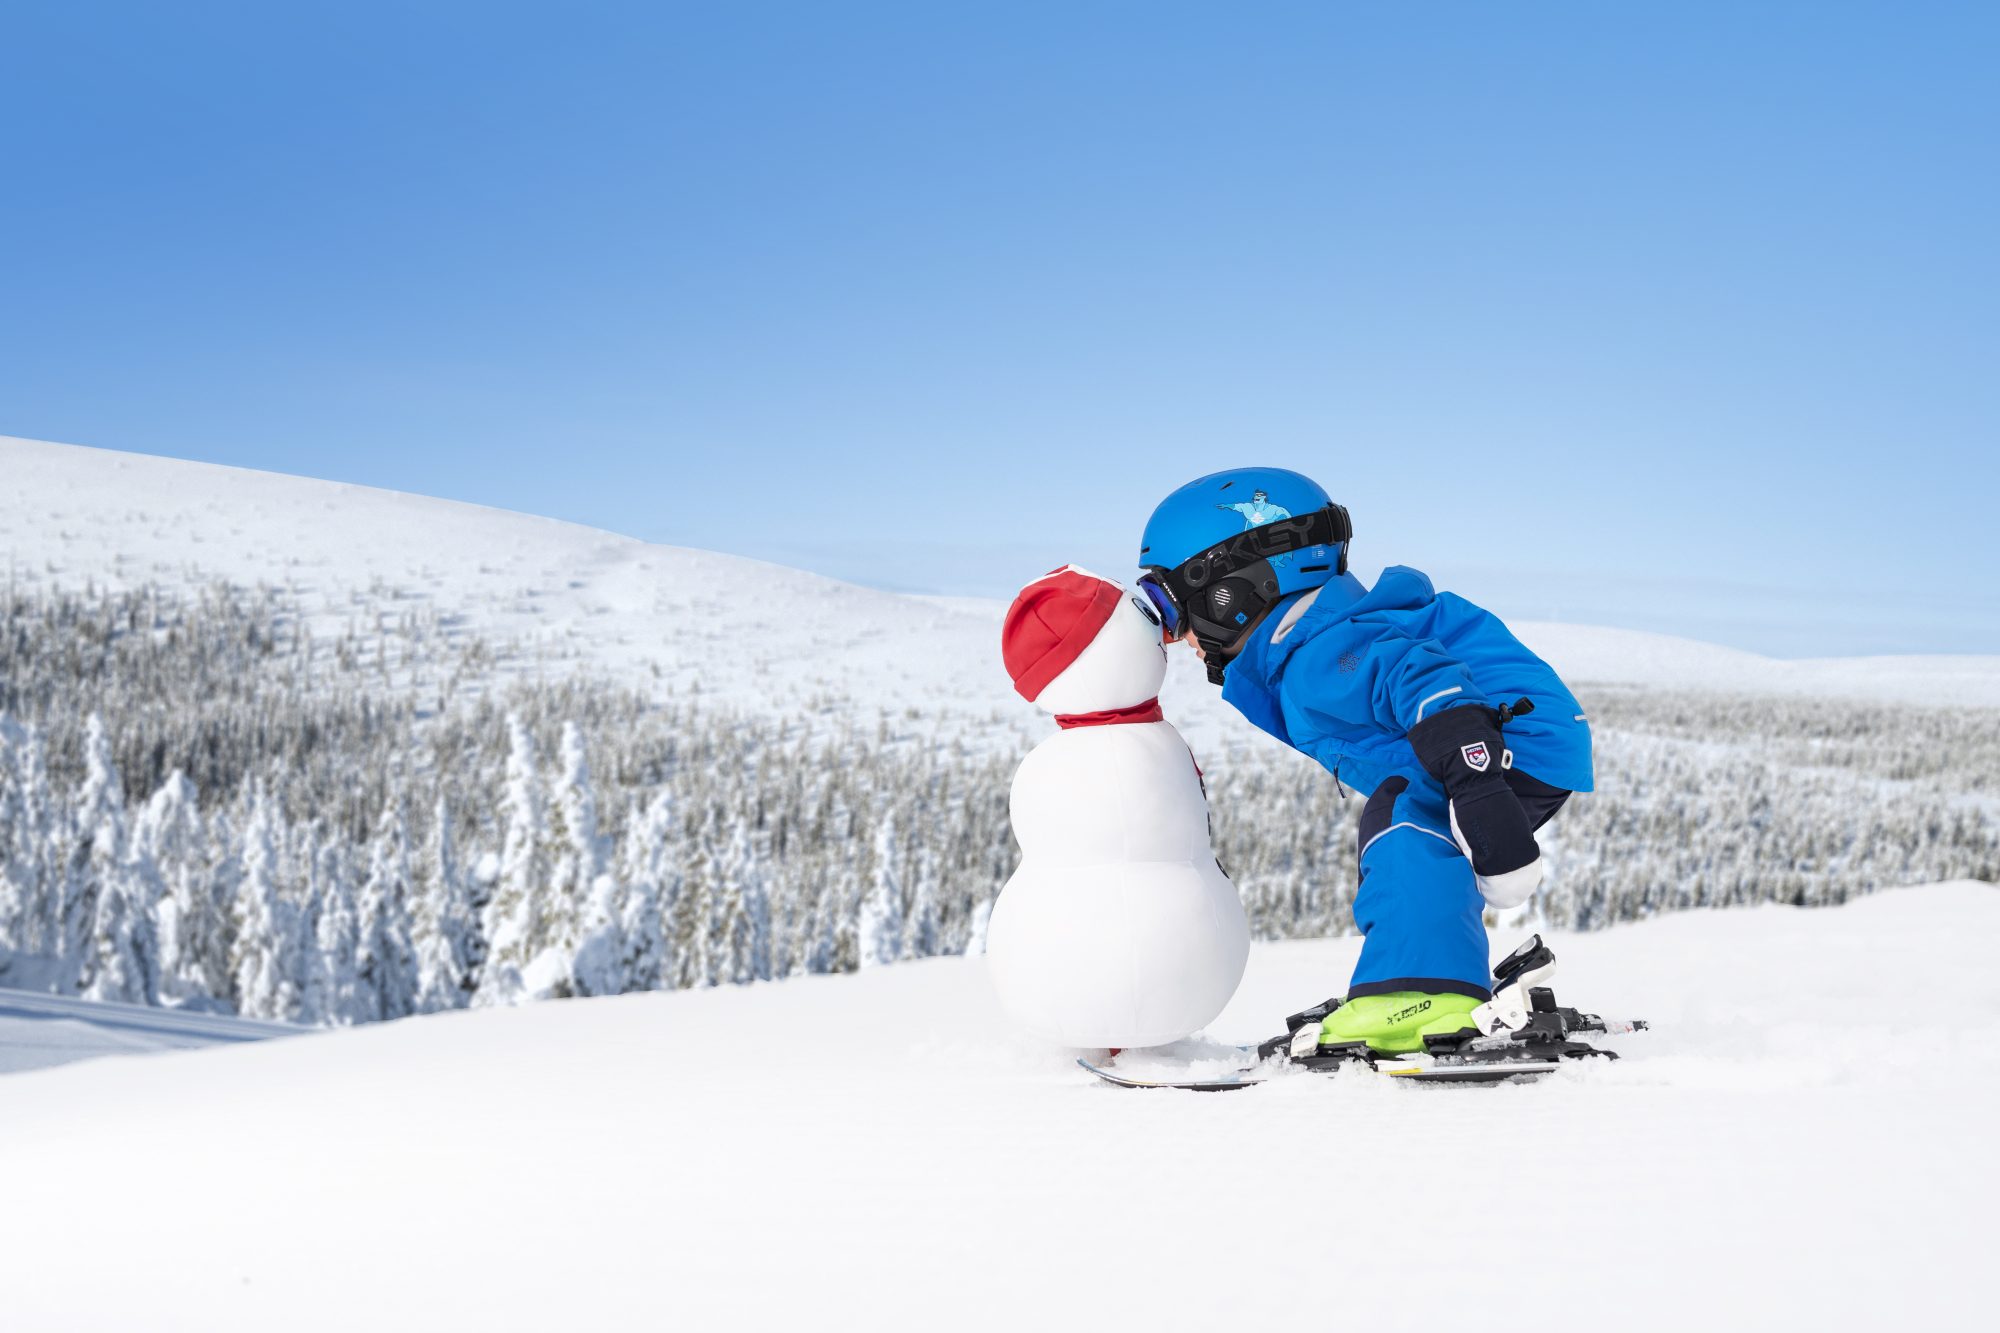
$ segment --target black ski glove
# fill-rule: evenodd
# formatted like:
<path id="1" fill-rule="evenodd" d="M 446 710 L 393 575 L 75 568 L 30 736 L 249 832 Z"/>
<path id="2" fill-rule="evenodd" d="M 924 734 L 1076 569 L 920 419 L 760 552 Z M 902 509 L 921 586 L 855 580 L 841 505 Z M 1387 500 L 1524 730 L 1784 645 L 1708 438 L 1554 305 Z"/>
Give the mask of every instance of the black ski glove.
<path id="1" fill-rule="evenodd" d="M 1529 897 L 1542 879 L 1539 852 L 1528 818 L 1502 773 L 1511 760 L 1500 734 L 1500 714 L 1489 706 L 1463 705 L 1438 712 L 1410 729 L 1406 735 L 1422 767 L 1442 785 L 1448 797 L 1452 833 L 1472 865 L 1482 895 L 1495 907 L 1515 907 Z"/>

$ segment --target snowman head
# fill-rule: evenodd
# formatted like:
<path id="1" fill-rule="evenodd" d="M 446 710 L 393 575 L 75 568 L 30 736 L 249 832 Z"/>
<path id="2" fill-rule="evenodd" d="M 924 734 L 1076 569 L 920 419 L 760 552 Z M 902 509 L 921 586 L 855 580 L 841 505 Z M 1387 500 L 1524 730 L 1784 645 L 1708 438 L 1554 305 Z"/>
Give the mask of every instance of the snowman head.
<path id="1" fill-rule="evenodd" d="M 1011 605 L 1002 630 L 1003 657 L 1017 691 L 1051 714 L 1075 714 L 1133 707 L 1155 699 L 1165 676 L 1166 658 L 1158 617 L 1142 597 L 1076 566 L 1064 566 L 1026 586 Z"/>

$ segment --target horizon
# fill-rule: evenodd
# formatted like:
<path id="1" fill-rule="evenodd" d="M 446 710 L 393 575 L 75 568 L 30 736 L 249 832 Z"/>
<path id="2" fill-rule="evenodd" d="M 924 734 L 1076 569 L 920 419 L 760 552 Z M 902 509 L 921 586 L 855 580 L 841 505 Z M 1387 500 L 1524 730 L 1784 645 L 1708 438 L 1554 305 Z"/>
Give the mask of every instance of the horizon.
<path id="1" fill-rule="evenodd" d="M 1026 5 L 986 14 L 881 3 L 718 12 L 612 4 L 552 19 L 533 6 L 356 4 L 310 14 L 219 4 L 38 10 L 11 20 L 0 97 L 10 203 L 0 214 L 0 305 L 0 433 L 363 484 L 579 522 L 651 541 L 749 556 L 887 590 L 996 598 L 1065 561 L 1127 578 L 1151 506 L 1194 475 L 1254 463 L 1308 472 L 1355 514 L 1357 568 L 1406 563 L 1503 616 L 1647 630 L 1782 657 L 2000 652 L 2000 552 L 1985 544 L 2000 363 L 2000 173 L 1993 170 L 2000 12 L 1707 3 L 1617 12 L 1567 0 L 1526 11 L 1397 12 L 1284 3 L 1251 17 L 1191 4 Z"/>
<path id="2" fill-rule="evenodd" d="M 772 564 L 777 567 L 811 574 L 856 587 L 903 596 L 991 602 L 996 611 L 1003 611 L 1014 595 L 1014 590 L 996 594 L 934 591 L 891 587 L 857 581 L 763 557 L 675 543 L 659 543 L 640 536 L 525 509 L 516 509 L 448 496 L 437 496 L 265 468 L 255 468 L 60 441 L 32 440 L 17 436 L 0 435 L 0 447 L 12 442 L 135 457 L 252 472 L 310 483 L 345 486 L 488 510 L 501 515 L 548 520 L 590 529 L 611 536 L 669 548 L 697 551 Z M 1510 618 L 1524 624 L 1554 624 L 1578 628 L 1656 634 L 1680 642 L 1751 653 L 1756 650 L 1688 634 L 1558 616 L 1519 615 Z M 1960 657 L 1983 660 L 2000 659 L 2000 654 L 1951 653 L 1861 654 L 1755 655 L 1781 662 L 1906 656 L 1919 658 Z M 1355 570 L 1365 583 L 1373 584 L 1381 568 L 1363 563 Z M 1113 574 L 1087 566 L 1091 571 L 1130 584 L 1130 576 L 1123 571 Z M 11 562 L 21 551 L 10 544 L 7 554 Z"/>

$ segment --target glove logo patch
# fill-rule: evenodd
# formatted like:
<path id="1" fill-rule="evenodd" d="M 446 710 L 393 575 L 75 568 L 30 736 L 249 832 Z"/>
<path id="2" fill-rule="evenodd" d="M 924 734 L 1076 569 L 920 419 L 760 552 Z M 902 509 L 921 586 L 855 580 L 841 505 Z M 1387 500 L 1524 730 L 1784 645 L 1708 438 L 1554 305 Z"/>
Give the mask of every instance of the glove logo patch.
<path id="1" fill-rule="evenodd" d="M 1491 761 L 1491 754 L 1485 741 L 1469 743 L 1461 747 L 1461 755 L 1466 765 L 1475 771 L 1484 773 L 1489 768 Z"/>

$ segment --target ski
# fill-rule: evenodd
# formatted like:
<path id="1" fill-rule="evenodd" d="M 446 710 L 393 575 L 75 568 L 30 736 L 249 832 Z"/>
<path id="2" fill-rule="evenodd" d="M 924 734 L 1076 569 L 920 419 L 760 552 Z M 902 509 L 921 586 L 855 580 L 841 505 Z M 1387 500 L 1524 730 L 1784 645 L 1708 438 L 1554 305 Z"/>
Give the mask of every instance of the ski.
<path id="1" fill-rule="evenodd" d="M 1252 1087 L 1267 1080 L 1269 1074 L 1260 1068 L 1254 1066 L 1220 1078 L 1188 1080 L 1166 1080 L 1129 1077 L 1099 1066 L 1079 1056 L 1076 1064 L 1109 1085 L 1126 1088 L 1160 1088 L 1206 1092 L 1231 1091 Z"/>
<path id="2" fill-rule="evenodd" d="M 1486 1084 L 1539 1079 L 1575 1059 L 1618 1059 L 1617 1053 L 1576 1039 L 1582 1033 L 1618 1034 L 1645 1030 L 1644 1021 L 1613 1021 L 1557 1005 L 1552 991 L 1542 984 L 1554 971 L 1554 954 L 1537 934 L 1496 966 L 1494 995 L 1471 1014 L 1475 1028 L 1424 1038 L 1424 1051 L 1392 1054 L 1376 1051 L 1361 1042 L 1322 1043 L 1322 1021 L 1343 1003 L 1336 998 L 1288 1017 L 1285 1032 L 1255 1047 L 1239 1047 L 1247 1061 L 1236 1070 L 1205 1078 L 1144 1077 L 1125 1074 L 1079 1057 L 1078 1065 L 1108 1085 L 1129 1088 L 1168 1088 L 1189 1091 L 1232 1091 L 1255 1086 L 1293 1070 L 1329 1074 L 1360 1067 L 1384 1076 L 1415 1082 Z"/>
<path id="3" fill-rule="evenodd" d="M 1559 1068 L 1563 1057 L 1534 1058 L 1517 1056 L 1487 1060 L 1414 1056 L 1381 1056 L 1371 1059 L 1359 1055 L 1308 1067 L 1275 1060 L 1243 1068 L 1231 1074 L 1202 1079 L 1151 1078 L 1128 1076 L 1078 1057 L 1077 1064 L 1105 1083 L 1117 1087 L 1212 1092 L 1241 1090 L 1259 1085 L 1296 1067 L 1303 1072 L 1327 1074 L 1348 1068 L 1366 1068 L 1379 1075 L 1414 1082 L 1486 1084 L 1537 1079 Z"/>

